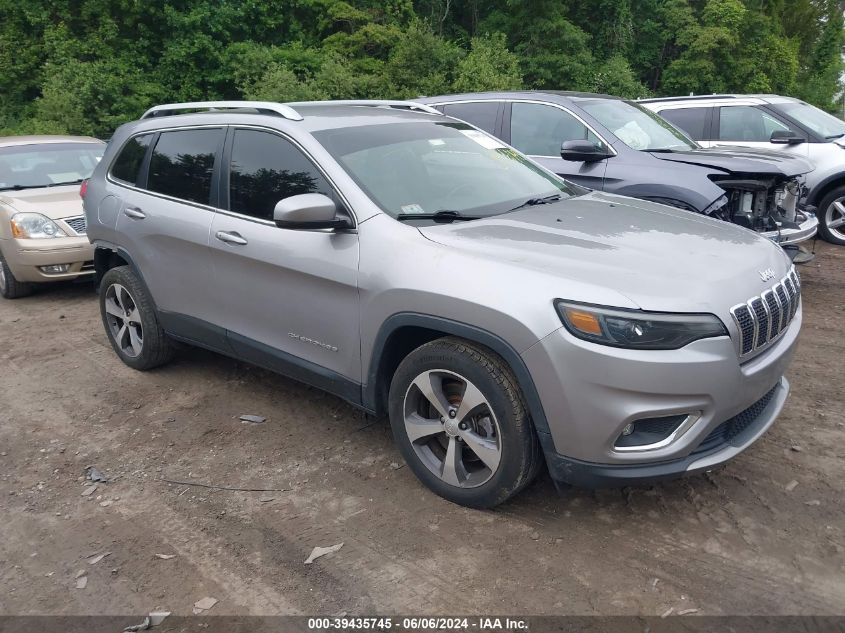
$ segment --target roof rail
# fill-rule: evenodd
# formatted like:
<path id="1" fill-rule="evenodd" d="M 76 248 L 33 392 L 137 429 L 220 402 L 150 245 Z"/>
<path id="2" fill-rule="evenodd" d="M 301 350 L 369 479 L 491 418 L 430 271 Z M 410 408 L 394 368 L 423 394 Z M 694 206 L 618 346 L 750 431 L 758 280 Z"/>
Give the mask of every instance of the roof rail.
<path id="1" fill-rule="evenodd" d="M 713 94 L 707 95 L 701 94 L 703 95 L 694 95 L 671 97 L 664 97 L 640 99 L 637 101 L 656 103 L 656 102 L 675 101 L 690 101 L 710 99 L 735 99 L 740 98 L 734 94 Z"/>
<path id="2" fill-rule="evenodd" d="M 261 114 L 277 115 L 290 120 L 299 121 L 304 118 L 289 105 L 273 102 L 251 101 L 206 101 L 204 102 L 191 102 L 167 104 L 156 106 L 149 109 L 142 115 L 142 119 L 173 115 L 185 110 L 204 110 L 208 111 L 223 110 L 255 110 Z"/>
<path id="3" fill-rule="evenodd" d="M 394 100 L 332 100 L 330 101 L 318 101 L 296 102 L 289 103 L 288 105 L 294 107 L 302 106 L 325 105 L 363 106 L 415 110 L 431 114 L 441 115 L 443 113 L 428 105 L 412 101 Z"/>

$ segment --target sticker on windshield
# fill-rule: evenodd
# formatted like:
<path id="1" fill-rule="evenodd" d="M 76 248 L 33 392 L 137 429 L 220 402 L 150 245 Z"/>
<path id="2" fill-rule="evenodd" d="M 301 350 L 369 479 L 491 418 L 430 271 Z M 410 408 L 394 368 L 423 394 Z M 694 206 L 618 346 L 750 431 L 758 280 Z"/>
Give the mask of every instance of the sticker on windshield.
<path id="1" fill-rule="evenodd" d="M 400 214 L 413 214 L 424 213 L 423 208 L 418 204 L 410 204 L 401 206 Z"/>
<path id="2" fill-rule="evenodd" d="M 477 130 L 458 130 L 463 134 L 483 147 L 487 149 L 502 149 L 506 147 L 505 145 L 491 137 Z"/>
<path id="3" fill-rule="evenodd" d="M 433 146 L 440 146 L 445 145 L 445 140 L 441 139 L 429 139 L 429 144 Z"/>

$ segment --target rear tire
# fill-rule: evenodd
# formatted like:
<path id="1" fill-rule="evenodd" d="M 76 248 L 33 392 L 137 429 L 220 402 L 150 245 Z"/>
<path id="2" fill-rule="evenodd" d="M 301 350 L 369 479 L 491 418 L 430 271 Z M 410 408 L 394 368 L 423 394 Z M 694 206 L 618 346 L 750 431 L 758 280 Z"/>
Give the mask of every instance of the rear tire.
<path id="1" fill-rule="evenodd" d="M 35 289 L 34 284 L 22 282 L 18 281 L 14 276 L 1 252 L 0 255 L 0 296 L 9 299 L 16 299 L 31 295 Z"/>
<path id="2" fill-rule="evenodd" d="M 819 232 L 824 239 L 831 243 L 839 245 L 845 245 L 845 187 L 840 187 L 831 191 L 823 198 L 818 207 L 819 219 Z M 834 203 L 839 203 L 843 206 L 840 208 L 834 206 Z M 838 221 L 843 223 L 837 225 Z"/>
<path id="3" fill-rule="evenodd" d="M 389 416 L 395 440 L 406 462 L 418 478 L 435 493 L 454 503 L 475 508 L 489 508 L 500 504 L 519 492 L 533 480 L 543 463 L 540 447 L 526 406 L 516 381 L 506 362 L 490 350 L 461 339 L 443 338 L 426 344 L 410 353 L 400 364 L 392 379 L 389 395 Z"/>
<path id="4" fill-rule="evenodd" d="M 153 303 L 140 279 L 128 266 L 120 266 L 109 270 L 102 278 L 99 297 L 101 316 L 106 333 L 115 352 L 126 365 L 140 371 L 146 371 L 165 364 L 171 360 L 174 354 L 173 345 L 159 323 Z"/>

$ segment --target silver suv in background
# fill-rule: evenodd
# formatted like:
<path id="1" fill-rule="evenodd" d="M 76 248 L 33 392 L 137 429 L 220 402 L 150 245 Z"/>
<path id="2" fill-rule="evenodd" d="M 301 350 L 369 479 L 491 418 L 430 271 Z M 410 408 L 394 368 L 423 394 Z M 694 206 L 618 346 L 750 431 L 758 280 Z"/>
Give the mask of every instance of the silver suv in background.
<path id="1" fill-rule="evenodd" d="M 815 165 L 815 170 L 806 175 L 807 203 L 818 208 L 820 234 L 831 243 L 845 245 L 845 121 L 829 114 L 799 99 L 775 95 L 710 95 L 702 96 L 661 98 L 639 101 L 646 107 L 657 113 L 685 131 L 702 145 L 708 147 L 738 146 L 776 150 L 807 158 Z"/>
<path id="2" fill-rule="evenodd" d="M 742 228 L 654 203 L 575 187 L 484 132 L 425 106 L 403 102 L 336 102 L 314 103 L 212 102 L 159 106 L 117 130 L 87 189 L 84 204 L 94 245 L 103 325 L 115 352 L 128 366 L 145 371 L 170 360 L 175 339 L 251 362 L 331 392 L 373 415 L 388 415 L 397 445 L 412 471 L 428 488 L 456 503 L 485 508 L 503 502 L 528 484 L 545 462 L 555 481 L 591 486 L 634 483 L 708 470 L 744 451 L 771 426 L 785 403 L 789 386 L 784 376 L 801 326 L 800 281 L 786 254 L 770 241 Z"/>

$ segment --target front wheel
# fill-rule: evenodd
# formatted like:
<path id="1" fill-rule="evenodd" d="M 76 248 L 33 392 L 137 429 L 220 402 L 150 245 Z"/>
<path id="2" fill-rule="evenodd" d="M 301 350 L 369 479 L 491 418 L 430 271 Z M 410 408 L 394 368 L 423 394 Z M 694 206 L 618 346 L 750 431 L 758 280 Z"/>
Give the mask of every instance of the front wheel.
<path id="1" fill-rule="evenodd" d="M 470 507 L 487 508 L 500 504 L 524 488 L 536 475 L 542 463 L 539 444 L 517 383 L 505 361 L 490 351 L 461 339 L 445 338 L 425 344 L 407 356 L 401 363 L 392 380 L 389 397 L 390 420 L 395 440 L 406 462 L 418 478 L 435 493 L 453 502 Z"/>
<path id="2" fill-rule="evenodd" d="M 845 245 L 845 187 L 840 187 L 827 194 L 822 200 L 819 206 L 819 231 L 822 237 L 827 241 L 834 244 Z"/>
<path id="3" fill-rule="evenodd" d="M 15 277 L 2 254 L 0 252 L 0 296 L 9 299 L 15 299 L 24 297 L 33 293 L 35 285 L 18 281 Z"/>

